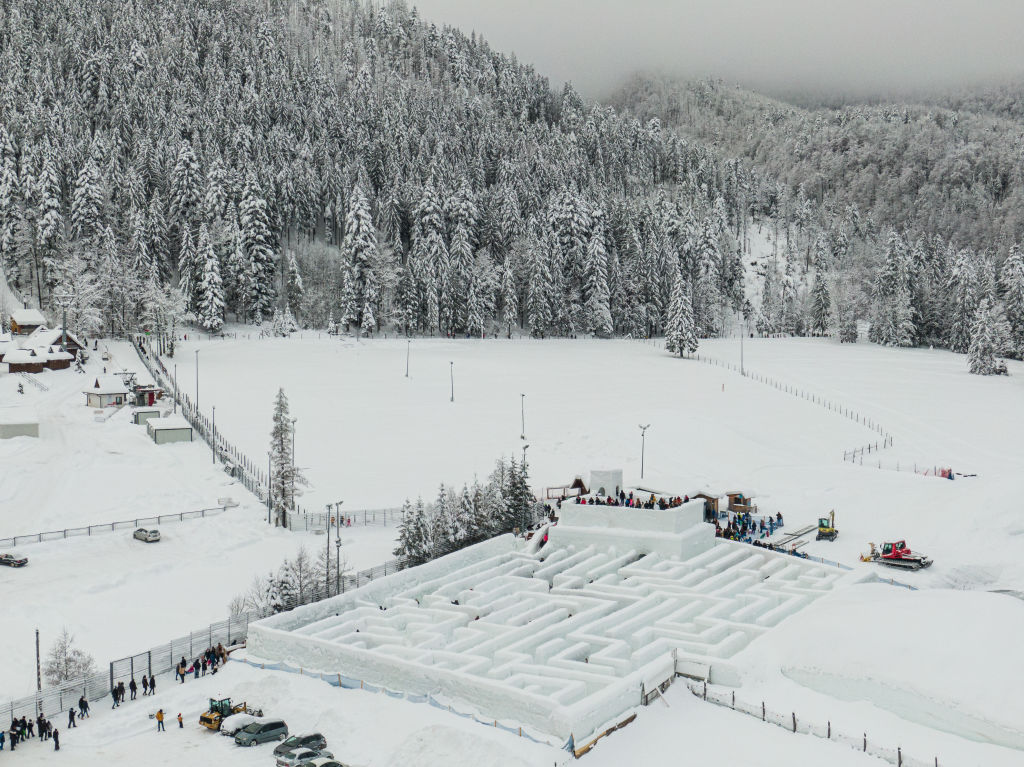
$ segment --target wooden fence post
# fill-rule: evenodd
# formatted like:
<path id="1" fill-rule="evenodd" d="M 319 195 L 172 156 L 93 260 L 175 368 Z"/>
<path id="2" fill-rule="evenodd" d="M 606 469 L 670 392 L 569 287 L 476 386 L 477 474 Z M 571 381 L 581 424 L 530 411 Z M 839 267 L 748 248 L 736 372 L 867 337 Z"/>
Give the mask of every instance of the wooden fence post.
<path id="1" fill-rule="evenodd" d="M 792 713 L 793 732 L 796 733 L 797 729 L 797 725 L 795 713 L 796 712 Z"/>
<path id="2" fill-rule="evenodd" d="M 766 711 L 765 704 L 766 703 L 762 702 L 762 721 L 766 721 Z"/>

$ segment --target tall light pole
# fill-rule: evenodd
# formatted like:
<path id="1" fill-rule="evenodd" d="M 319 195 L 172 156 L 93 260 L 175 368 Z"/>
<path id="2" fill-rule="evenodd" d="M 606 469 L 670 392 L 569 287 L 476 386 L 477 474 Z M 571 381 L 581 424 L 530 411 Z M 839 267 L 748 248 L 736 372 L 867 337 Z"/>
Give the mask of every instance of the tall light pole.
<path id="1" fill-rule="evenodd" d="M 177 366 L 175 362 L 174 367 L 174 390 L 173 407 L 173 411 L 176 415 L 177 410 L 178 398 L 177 373 Z"/>
<path id="2" fill-rule="evenodd" d="M 407 349 L 406 368 L 405 377 L 408 378 L 409 376 L 409 365 L 411 346 L 411 339 L 407 339 Z"/>
<path id="3" fill-rule="evenodd" d="M 211 443 L 212 451 L 212 462 L 216 464 L 217 451 L 216 444 L 216 434 L 215 411 L 215 404 L 212 408 L 212 439 Z"/>
<path id="4" fill-rule="evenodd" d="M 526 440 L 525 433 L 525 393 L 521 393 L 521 439 Z"/>
<path id="5" fill-rule="evenodd" d="M 336 537 L 336 595 L 340 590 L 340 586 L 341 582 L 340 577 L 341 574 L 340 561 L 341 539 L 340 534 L 340 507 L 344 502 L 340 500 L 335 503 Z"/>
<path id="6" fill-rule="evenodd" d="M 296 471 L 295 466 L 295 424 L 298 418 L 291 418 L 291 439 L 292 443 L 291 468 L 291 492 L 290 505 L 293 511 L 295 507 L 295 497 L 294 493 L 295 487 L 295 475 Z"/>
<path id="7" fill-rule="evenodd" d="M 530 445 L 528 444 L 524 444 L 522 449 L 523 453 L 522 464 L 524 467 L 526 464 L 526 452 Z"/>
<path id="8" fill-rule="evenodd" d="M 740 348 L 741 355 L 740 364 L 740 370 L 741 376 L 745 376 L 744 361 L 744 336 L 746 335 L 745 322 L 741 314 L 741 320 L 740 324 L 741 326 L 740 341 L 741 339 Z"/>
<path id="9" fill-rule="evenodd" d="M 325 505 L 327 515 L 325 520 L 326 534 L 326 557 L 325 580 L 325 596 L 330 597 L 330 546 L 331 524 L 331 503 Z"/>
<path id="10" fill-rule="evenodd" d="M 195 409 L 198 416 L 199 410 L 199 376 L 198 359 L 199 349 L 195 349 L 196 387 L 196 394 Z"/>
<path id="11" fill-rule="evenodd" d="M 66 327 L 67 323 L 67 310 L 72 300 L 72 296 L 65 290 L 61 290 L 61 292 L 54 295 L 54 300 L 56 304 L 62 308 L 62 351 L 67 351 L 67 331 Z"/>
<path id="12" fill-rule="evenodd" d="M 454 362 L 450 360 L 450 368 L 451 390 L 451 396 L 450 401 L 454 403 L 454 375 L 453 370 Z"/>
<path id="13" fill-rule="evenodd" d="M 646 430 L 650 427 L 650 423 L 646 425 L 638 425 L 641 431 L 642 437 L 641 467 L 641 479 L 643 479 L 644 475 L 645 442 L 645 438 Z"/>

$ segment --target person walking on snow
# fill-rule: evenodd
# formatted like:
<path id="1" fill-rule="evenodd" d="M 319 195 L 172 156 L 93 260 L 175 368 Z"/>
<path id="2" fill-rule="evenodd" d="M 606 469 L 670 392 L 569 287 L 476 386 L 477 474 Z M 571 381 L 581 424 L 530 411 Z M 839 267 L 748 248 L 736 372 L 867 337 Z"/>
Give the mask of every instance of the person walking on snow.
<path id="1" fill-rule="evenodd" d="M 164 724 L 164 714 L 161 708 L 156 714 L 157 726 L 157 731 L 165 731 Z"/>
<path id="2" fill-rule="evenodd" d="M 179 725 L 179 729 L 183 729 L 183 721 L 182 714 L 179 712 L 177 715 L 177 720 Z"/>
<path id="3" fill-rule="evenodd" d="M 76 728 L 77 726 L 75 720 L 75 710 L 73 707 L 69 709 L 68 716 L 68 728 Z"/>
<path id="4" fill-rule="evenodd" d="M 149 684 L 150 688 L 149 695 L 154 695 L 156 688 L 156 681 L 155 676 L 151 675 Z"/>
<path id="5" fill-rule="evenodd" d="M 119 707 L 119 692 L 116 686 L 112 690 L 111 696 L 112 694 L 113 702 L 112 709 Z"/>
<path id="6" fill-rule="evenodd" d="M 130 699 L 135 701 L 137 692 L 137 685 L 133 677 L 130 681 L 128 688 L 130 692 Z"/>
<path id="7" fill-rule="evenodd" d="M 142 677 L 143 696 L 148 696 L 149 692 L 149 684 L 147 676 L 144 673 Z"/>
<path id="8" fill-rule="evenodd" d="M 54 751 L 60 751 L 59 740 L 59 730 L 54 729 L 52 735 L 54 743 Z"/>
<path id="9" fill-rule="evenodd" d="M 89 707 L 88 702 L 84 695 L 80 699 L 78 703 L 79 711 L 79 719 L 85 718 L 89 718 Z"/>

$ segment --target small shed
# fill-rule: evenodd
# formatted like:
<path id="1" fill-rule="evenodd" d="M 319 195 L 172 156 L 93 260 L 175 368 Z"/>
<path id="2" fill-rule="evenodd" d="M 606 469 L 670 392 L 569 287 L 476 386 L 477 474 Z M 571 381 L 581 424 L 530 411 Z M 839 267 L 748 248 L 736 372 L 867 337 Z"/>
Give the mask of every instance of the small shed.
<path id="1" fill-rule="evenodd" d="M 620 489 L 624 488 L 623 479 L 623 473 L 621 469 L 613 470 L 592 470 L 590 473 L 590 486 L 592 491 L 598 495 L 603 496 L 609 496 L 616 495 Z"/>
<path id="2" fill-rule="evenodd" d="M 68 369 L 75 356 L 69 352 L 63 351 L 58 346 L 51 346 L 45 350 L 46 361 L 44 366 L 48 369 L 55 370 Z"/>
<path id="3" fill-rule="evenodd" d="M 23 436 L 39 438 L 39 419 L 35 414 L 22 408 L 2 408 L 0 412 L 0 439 L 6 439 Z"/>
<path id="4" fill-rule="evenodd" d="M 701 499 L 704 501 L 705 511 L 705 521 L 712 521 L 717 518 L 719 511 L 719 502 L 720 498 L 704 492 L 700 492 L 690 496 L 692 500 Z"/>
<path id="5" fill-rule="evenodd" d="M 148 433 L 156 444 L 165 444 L 192 440 L 192 427 L 184 417 L 173 415 L 162 418 L 151 418 L 146 423 Z"/>
<path id="6" fill-rule="evenodd" d="M 116 376 L 96 376 L 92 387 L 84 391 L 87 406 L 95 408 L 120 407 L 126 404 L 129 392 L 128 388 L 122 379 Z"/>
<path id="7" fill-rule="evenodd" d="M 135 406 L 142 407 L 154 405 L 156 401 L 162 398 L 163 394 L 162 388 L 151 384 L 138 384 L 133 387 L 132 394 L 132 402 Z"/>
<path id="8" fill-rule="evenodd" d="M 757 505 L 752 503 L 752 498 L 741 492 L 727 492 L 726 496 L 728 499 L 728 510 L 732 512 L 743 513 L 752 513 L 757 511 Z"/>
<path id="9" fill-rule="evenodd" d="M 133 423 L 140 425 L 146 424 L 149 420 L 159 418 L 160 416 L 160 411 L 156 408 L 143 407 L 135 410 L 133 414 Z"/>
<path id="10" fill-rule="evenodd" d="M 69 331 L 65 334 L 62 325 L 52 329 L 42 324 L 34 330 L 24 344 L 25 346 L 40 347 L 48 347 L 52 346 L 70 353 L 73 360 L 85 347 L 77 337 Z"/>
<path id="11" fill-rule="evenodd" d="M 10 324 L 12 333 L 20 335 L 29 335 L 39 327 L 45 325 L 46 320 L 40 311 L 33 309 L 19 309 L 12 312 L 10 318 Z"/>
<path id="12" fill-rule="evenodd" d="M 43 372 L 47 359 L 46 355 L 40 356 L 35 349 L 11 349 L 6 352 L 4 356 L 4 361 L 8 366 L 9 373 L 39 373 Z"/>
<path id="13" fill-rule="evenodd" d="M 545 498 L 550 499 L 565 497 L 571 497 L 585 495 L 588 491 L 581 477 L 576 475 L 572 483 L 560 486 L 553 486 L 545 488 Z"/>

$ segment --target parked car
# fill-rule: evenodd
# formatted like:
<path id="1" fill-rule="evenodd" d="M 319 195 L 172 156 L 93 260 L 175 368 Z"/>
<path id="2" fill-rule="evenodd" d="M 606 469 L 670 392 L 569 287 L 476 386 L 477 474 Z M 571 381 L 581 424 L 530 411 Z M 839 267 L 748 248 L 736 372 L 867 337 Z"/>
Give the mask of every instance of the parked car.
<path id="1" fill-rule="evenodd" d="M 28 558 L 12 553 L 4 553 L 0 555 L 0 565 L 11 567 L 22 567 L 28 564 Z"/>
<path id="2" fill-rule="evenodd" d="M 234 737 L 240 730 L 253 723 L 262 721 L 262 718 L 249 713 L 239 713 L 224 718 L 221 722 L 221 726 L 220 731 L 222 735 Z"/>
<path id="3" fill-rule="evenodd" d="M 273 752 L 274 756 L 280 756 L 303 748 L 311 750 L 321 750 L 326 748 L 327 742 L 323 735 L 319 733 L 301 733 L 289 737 L 275 748 Z"/>
<path id="4" fill-rule="evenodd" d="M 284 741 L 288 735 L 288 727 L 282 719 L 268 719 L 249 724 L 235 735 L 235 744 L 242 746 L 253 746 L 274 740 Z"/>
<path id="5" fill-rule="evenodd" d="M 134 538 L 146 542 L 158 542 L 161 538 L 160 530 L 155 529 L 150 529 L 140 528 L 134 531 Z"/>
<path id="6" fill-rule="evenodd" d="M 304 767 L 348 767 L 348 766 L 332 757 L 319 757 L 307 763 Z"/>
<path id="7" fill-rule="evenodd" d="M 333 754 L 327 751 L 322 751 L 303 748 L 298 749 L 277 757 L 276 762 L 277 767 L 307 767 L 312 761 L 322 758 L 333 758 Z"/>

